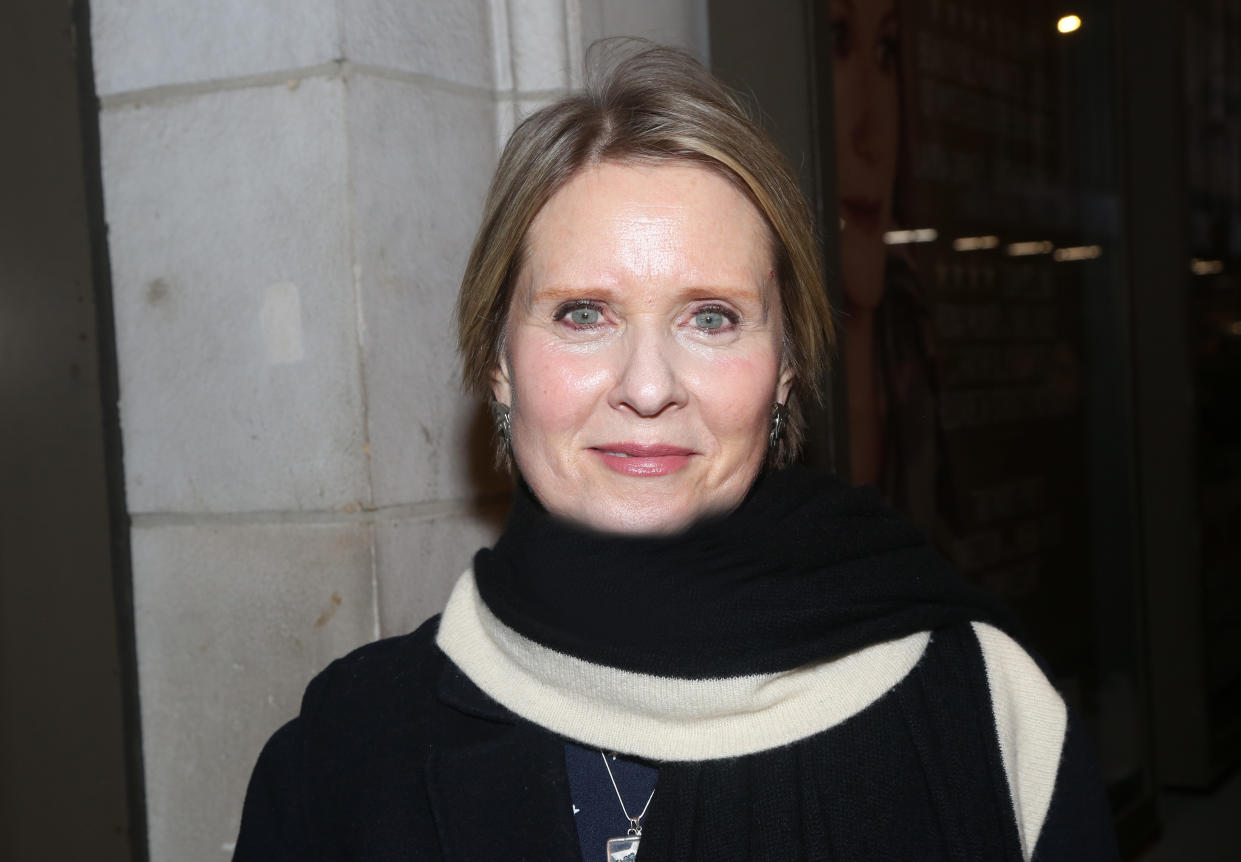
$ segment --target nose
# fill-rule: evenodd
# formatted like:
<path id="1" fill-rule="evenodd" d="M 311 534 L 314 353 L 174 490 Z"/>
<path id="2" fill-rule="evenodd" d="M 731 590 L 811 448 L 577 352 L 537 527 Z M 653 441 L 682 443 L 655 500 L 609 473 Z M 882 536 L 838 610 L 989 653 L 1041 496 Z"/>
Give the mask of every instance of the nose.
<path id="1" fill-rule="evenodd" d="M 631 326 L 620 341 L 620 366 L 609 401 L 612 407 L 631 411 L 640 417 L 651 418 L 659 416 L 667 409 L 683 406 L 688 395 L 679 371 L 678 347 L 672 338 L 659 332 L 655 326 Z"/>

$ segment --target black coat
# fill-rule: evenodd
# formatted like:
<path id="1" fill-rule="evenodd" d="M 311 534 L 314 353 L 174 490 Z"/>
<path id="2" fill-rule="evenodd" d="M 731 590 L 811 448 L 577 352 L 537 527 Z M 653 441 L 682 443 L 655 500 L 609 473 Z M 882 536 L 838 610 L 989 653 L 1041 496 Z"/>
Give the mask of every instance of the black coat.
<path id="1" fill-rule="evenodd" d="M 567 783 L 562 740 L 509 712 L 480 691 L 435 645 L 436 619 L 409 635 L 371 644 L 332 664 L 308 686 L 300 715 L 275 734 L 262 753 L 247 795 L 234 862 L 337 860 L 578 860 L 580 854 Z M 865 711 L 827 732 L 839 761 L 832 787 L 820 789 L 821 822 L 800 825 L 831 833 L 832 859 L 1021 860 L 1011 802 L 1003 775 L 981 658 L 968 625 L 936 631 L 929 649 L 914 671 Z M 1108 860 L 1117 858 L 1108 813 L 1082 731 L 1070 721 L 1051 806 L 1033 855 L 1034 860 Z M 677 830 L 660 809 L 657 790 L 647 829 Z M 755 812 L 756 817 L 778 820 L 781 812 Z"/>
<path id="2" fill-rule="evenodd" d="M 412 634 L 371 644 L 332 664 L 307 688 L 300 715 L 273 735 L 258 761 L 247 794 L 234 862 L 308 862 L 312 860 L 575 859 L 580 853 L 570 807 L 562 741 L 508 712 L 477 689 L 434 645 L 437 619 L 432 619 Z"/>

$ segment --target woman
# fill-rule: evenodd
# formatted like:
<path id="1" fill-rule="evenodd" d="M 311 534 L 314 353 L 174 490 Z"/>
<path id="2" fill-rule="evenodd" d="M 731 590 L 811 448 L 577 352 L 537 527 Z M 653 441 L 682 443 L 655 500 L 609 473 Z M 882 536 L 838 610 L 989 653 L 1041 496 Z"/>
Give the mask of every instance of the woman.
<path id="1" fill-rule="evenodd" d="M 1001 617 L 872 494 L 787 466 L 802 434 L 802 406 L 815 397 L 832 330 L 807 210 L 780 155 L 717 81 L 679 51 L 649 47 L 613 61 L 586 90 L 532 115 L 513 135 L 500 161 L 459 299 L 460 340 L 468 383 L 493 399 L 502 450 L 521 478 L 505 533 L 460 579 L 442 616 L 410 635 L 366 646 L 334 664 L 309 685 L 300 714 L 268 743 L 251 780 L 235 859 L 635 859 L 678 860 L 1110 858 L 1108 814 L 1077 729 L 1035 663 L 1000 627 Z"/>

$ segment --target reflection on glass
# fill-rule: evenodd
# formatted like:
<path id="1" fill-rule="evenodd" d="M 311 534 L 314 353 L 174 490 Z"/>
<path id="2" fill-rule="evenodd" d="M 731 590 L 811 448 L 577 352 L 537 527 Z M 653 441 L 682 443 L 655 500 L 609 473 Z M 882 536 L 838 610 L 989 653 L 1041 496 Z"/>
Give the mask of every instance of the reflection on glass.
<path id="1" fill-rule="evenodd" d="M 1200 611 L 1205 631 L 1201 647 L 1205 667 L 1201 668 L 1208 718 L 1203 736 L 1216 775 L 1237 761 L 1235 740 L 1241 737 L 1241 551 L 1241 417 L 1241 27 L 1241 4 L 1218 0 L 1186 1 L 1183 56 L 1185 105 L 1184 116 L 1191 272 L 1189 300 L 1192 323 L 1197 483 L 1196 518 L 1201 559 Z"/>
<path id="2" fill-rule="evenodd" d="M 1025 256 L 1051 253 L 1055 245 L 1049 241 L 1022 241 L 1008 244 L 1005 250 L 1009 256 Z"/>
<path id="3" fill-rule="evenodd" d="M 1094 2 L 1074 17 L 1077 36 L 1065 40 L 1050 26 L 1059 12 L 1049 1 L 1002 5 L 979 0 L 830 0 L 840 230 L 841 334 L 852 480 L 877 487 L 974 581 L 1012 604 L 1064 692 L 1100 739 L 1105 771 L 1122 805 L 1144 792 L 1135 658 L 1126 638 L 1135 612 L 1117 597 L 1133 594 L 1128 523 L 1116 477 L 1128 468 L 1113 392 L 1128 356 L 1110 341 L 1120 257 L 1111 253 L 1122 225 L 1110 114 L 1112 53 L 1106 26 L 1081 27 L 1082 18 L 1105 22 L 1107 5 Z"/>
<path id="4" fill-rule="evenodd" d="M 1103 253 L 1100 245 L 1084 245 L 1082 246 L 1071 246 L 1058 248 L 1053 251 L 1053 260 L 1057 262 L 1071 262 L 1096 259 Z"/>
<path id="5" fill-rule="evenodd" d="M 1200 276 L 1215 275 L 1223 272 L 1223 262 L 1220 260 L 1207 260 L 1194 258 L 1190 264 L 1190 269 L 1193 274 Z"/>
<path id="6" fill-rule="evenodd" d="M 956 251 L 960 252 L 986 250 L 993 249 L 998 246 L 1000 241 L 998 237 L 993 235 L 985 235 L 987 236 L 965 237 L 961 237 L 954 239 L 952 247 Z"/>
<path id="7" fill-rule="evenodd" d="M 923 228 L 908 230 L 894 230 L 886 231 L 883 235 L 883 240 L 886 245 L 898 245 L 914 243 L 933 242 L 938 238 L 938 232 L 932 228 Z"/>
<path id="8" fill-rule="evenodd" d="M 844 301 L 842 335 L 849 398 L 847 410 L 853 480 L 860 484 L 879 484 L 901 503 L 907 500 L 906 494 L 892 494 L 892 480 L 882 474 L 893 462 L 889 450 L 897 444 L 888 423 L 900 402 L 930 399 L 929 373 L 925 368 L 930 353 L 922 334 L 926 315 L 909 267 L 889 255 L 888 246 L 916 241 L 912 235 L 896 232 L 900 215 L 895 192 L 901 136 L 901 99 L 900 88 L 901 24 L 894 0 L 831 0 L 830 5 L 840 214 L 842 219 L 840 254 Z M 902 338 L 898 357 L 882 349 L 897 328 L 913 336 Z M 933 435 L 920 435 L 923 442 L 933 441 Z"/>

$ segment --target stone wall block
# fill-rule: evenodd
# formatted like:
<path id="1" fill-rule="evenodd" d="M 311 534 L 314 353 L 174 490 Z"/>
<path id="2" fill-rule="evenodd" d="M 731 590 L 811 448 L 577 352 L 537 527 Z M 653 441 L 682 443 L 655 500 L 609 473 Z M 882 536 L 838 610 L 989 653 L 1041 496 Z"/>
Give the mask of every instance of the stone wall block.
<path id="1" fill-rule="evenodd" d="M 91 23 L 97 92 L 103 95 L 167 85 L 228 79 L 326 63 L 340 57 L 335 0 L 154 0 L 99 0 L 91 3 Z"/>
<path id="2" fill-rule="evenodd" d="M 549 105 L 568 94 L 568 90 L 550 92 L 537 98 L 520 98 L 515 101 L 515 121 L 519 124 L 532 114 Z"/>
<path id="3" fill-rule="evenodd" d="M 597 0 L 576 0 L 580 13 L 580 30 L 583 44 L 587 46 L 596 39 L 615 36 L 635 36 L 685 48 L 701 59 L 708 59 L 707 0 Z"/>
<path id="4" fill-rule="evenodd" d="M 565 88 L 570 82 L 568 46 L 564 0 L 527 0 L 515 8 L 510 4 L 510 10 L 514 13 L 509 20 L 509 28 L 514 81 L 516 89 L 520 92 L 541 91 Z"/>
<path id="5" fill-rule="evenodd" d="M 490 26 L 490 44 L 493 54 L 493 78 L 491 85 L 497 92 L 504 93 L 512 91 L 514 86 L 511 51 L 511 40 L 509 28 L 508 0 L 487 0 L 487 14 Z"/>
<path id="6" fill-rule="evenodd" d="M 106 212 L 113 276 L 129 507 L 132 512 L 352 509 L 368 501 L 347 200 L 343 81 L 310 78 L 298 84 L 228 91 L 145 105 L 107 108 L 101 119 Z"/>
<path id="7" fill-rule="evenodd" d="M 332 660 L 373 637 L 372 555 L 373 527 L 365 524 L 277 524 L 140 526 L 133 529 L 134 595 L 150 855 L 151 860 L 225 860 L 237 833 L 247 780 L 265 740 L 297 712 L 305 685 Z"/>
<path id="8" fill-rule="evenodd" d="M 462 392 L 455 337 L 454 306 L 464 266 L 480 218 L 482 203 L 495 161 L 494 106 L 490 99 L 359 74 L 350 80 L 349 129 L 364 332 L 369 434 L 375 505 L 382 506 L 448 499 L 464 500 L 500 487 L 491 466 L 490 424 L 479 400 Z"/>
<path id="9" fill-rule="evenodd" d="M 507 502 L 481 505 L 471 511 L 412 520 L 380 521 L 376 527 L 376 563 L 378 579 L 380 626 L 383 636 L 399 635 L 411 631 L 429 617 L 442 611 L 453 586 L 462 572 L 472 565 L 474 555 L 480 548 L 492 546 L 502 527 L 507 510 Z"/>
<path id="10" fill-rule="evenodd" d="M 496 144 L 496 153 L 497 159 L 504 145 L 508 140 L 516 126 L 518 121 L 518 108 L 514 99 L 502 96 L 497 99 L 494 109 Z"/>
<path id="11" fill-rule="evenodd" d="M 351 0 L 343 17 L 345 56 L 352 62 L 429 76 L 441 80 L 489 90 L 494 79 L 489 0 Z"/>

